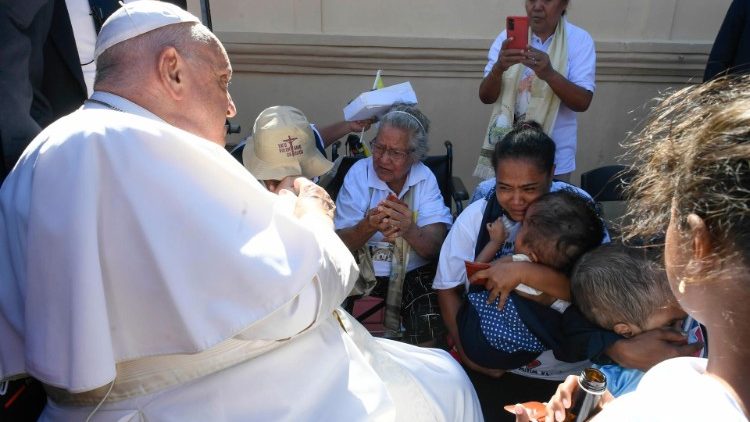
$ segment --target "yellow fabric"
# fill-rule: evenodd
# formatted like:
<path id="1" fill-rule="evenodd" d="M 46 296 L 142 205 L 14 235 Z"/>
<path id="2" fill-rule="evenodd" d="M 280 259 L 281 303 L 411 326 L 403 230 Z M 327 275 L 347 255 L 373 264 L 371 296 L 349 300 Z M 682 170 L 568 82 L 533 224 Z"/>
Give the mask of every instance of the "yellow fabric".
<path id="1" fill-rule="evenodd" d="M 392 335 L 397 335 L 401 326 L 401 320 L 400 313 L 403 288 L 411 247 L 401 236 L 395 239 L 388 286 L 386 296 L 386 306 L 384 322 L 384 326 L 390 330 Z M 360 278 L 352 294 L 358 294 L 369 295 L 377 283 L 373 268 L 372 257 L 368 245 L 366 244 L 357 250 L 358 261 L 360 269 Z M 413 210 L 413 189 L 409 189 L 403 198 L 409 208 Z M 413 218 L 416 222 L 416 212 L 412 212 Z"/>
<path id="2" fill-rule="evenodd" d="M 490 178 L 495 176 L 491 163 L 491 157 L 496 143 L 512 128 L 514 121 L 514 115 L 518 84 L 524 72 L 524 65 L 520 63 L 512 66 L 503 73 L 502 80 L 501 95 L 494 104 L 474 175 L 484 179 Z M 560 104 L 560 100 L 547 83 L 536 76 L 532 83 L 530 100 L 525 119 L 539 122 L 547 135 L 551 134 L 556 119 Z M 568 49 L 565 18 L 560 19 L 547 53 L 552 67 L 559 73 L 563 75 L 567 74 Z"/>
<path id="3" fill-rule="evenodd" d="M 400 235 L 394 242 L 394 246 L 393 257 L 391 265 L 390 279 L 387 291 L 384 325 L 387 329 L 400 333 L 401 324 L 401 307 L 403 288 L 411 247 Z M 413 188 L 410 188 L 403 198 L 410 209 L 413 209 Z"/>

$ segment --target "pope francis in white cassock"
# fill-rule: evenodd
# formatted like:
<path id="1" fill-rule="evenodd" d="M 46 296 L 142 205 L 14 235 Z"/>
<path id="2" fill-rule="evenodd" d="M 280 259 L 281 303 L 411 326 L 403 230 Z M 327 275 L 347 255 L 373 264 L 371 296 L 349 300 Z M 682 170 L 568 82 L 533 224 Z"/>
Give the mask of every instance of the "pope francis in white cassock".
<path id="1" fill-rule="evenodd" d="M 297 195 L 272 195 L 218 144 L 167 123 L 153 109 L 112 93 L 97 90 L 83 108 L 49 126 L 31 144 L 0 190 L 0 379 L 30 374 L 43 382 L 50 398 L 41 420 L 159 421 L 163 420 L 230 421 L 307 421 L 406 420 L 469 421 L 483 419 L 476 395 L 462 368 L 446 353 L 375 338 L 338 306 L 350 290 L 358 273 L 354 260 L 323 213 L 300 213 Z M 118 10 L 103 27 L 97 50 L 172 24 L 200 25 L 195 17 L 169 4 L 139 0 Z"/>

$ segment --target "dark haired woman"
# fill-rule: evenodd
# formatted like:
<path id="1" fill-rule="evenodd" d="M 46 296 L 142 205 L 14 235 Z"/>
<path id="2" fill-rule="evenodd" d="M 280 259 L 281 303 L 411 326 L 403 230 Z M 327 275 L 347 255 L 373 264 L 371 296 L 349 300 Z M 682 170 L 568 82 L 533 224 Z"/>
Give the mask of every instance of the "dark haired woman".
<path id="1" fill-rule="evenodd" d="M 629 236 L 650 237 L 666 231 L 665 264 L 670 285 L 680 304 L 688 314 L 705 325 L 709 334 L 709 358 L 681 357 L 664 361 L 647 372 L 635 391 L 615 399 L 605 394 L 602 401 L 603 411 L 594 417 L 594 421 L 747 421 L 750 414 L 750 384 L 747 379 L 750 367 L 750 266 L 750 76 L 721 78 L 702 85 L 689 87 L 675 93 L 655 108 L 649 122 L 632 143 L 635 167 L 640 170 L 630 189 L 630 213 L 633 223 L 628 232 Z M 546 420 L 562 421 L 577 385 L 577 377 L 569 377 L 549 402 Z M 528 421 L 527 415 L 519 414 L 517 421 Z"/>
<path id="2" fill-rule="evenodd" d="M 543 352 L 533 363 L 507 373 L 482 367 L 465 357 L 459 339 L 456 316 L 464 300 L 464 292 L 469 286 L 464 261 L 472 261 L 490 239 L 486 226 L 504 214 L 510 222 L 506 243 L 502 246 L 501 256 L 513 252 L 515 239 L 530 204 L 547 192 L 570 188 L 588 197 L 585 192 L 564 182 L 553 181 L 555 145 L 536 122 L 519 122 L 495 147 L 491 161 L 495 169 L 495 187 L 483 198 L 469 205 L 457 218 L 442 247 L 434 283 L 446 327 L 465 366 L 473 371 L 470 375 L 475 384 L 486 417 L 491 420 L 502 415 L 502 405 L 546 398 L 554 392 L 558 383 L 570 374 L 579 372 L 588 362 L 563 362 L 555 358 L 551 349 Z M 624 366 L 645 369 L 668 357 L 687 354 L 693 351 L 691 347 L 680 348 L 670 342 L 686 340 L 678 333 L 663 333 L 659 331 L 622 340 L 612 333 L 594 329 L 584 320 L 573 315 L 579 326 L 575 331 L 577 346 L 586 350 L 581 360 L 597 356 L 603 352 Z M 492 268 L 478 272 L 474 277 L 489 277 L 486 287 L 492 301 L 499 297 L 499 304 L 504 303 L 509 293 L 522 283 L 557 298 L 570 299 L 569 280 L 565 275 L 548 267 L 527 262 L 501 262 L 493 264 Z M 475 373 L 501 378 L 493 381 Z M 566 316 L 566 324 L 570 324 L 573 309 Z"/>

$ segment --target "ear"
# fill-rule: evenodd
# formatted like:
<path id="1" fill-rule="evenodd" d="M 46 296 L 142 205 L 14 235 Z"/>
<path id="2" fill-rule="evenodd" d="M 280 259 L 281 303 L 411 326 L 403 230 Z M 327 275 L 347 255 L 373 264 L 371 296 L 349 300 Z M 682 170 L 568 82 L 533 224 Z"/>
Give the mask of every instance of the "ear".
<path id="1" fill-rule="evenodd" d="M 614 332 L 626 338 L 630 338 L 640 333 L 641 330 L 633 324 L 620 322 L 615 324 L 613 328 Z"/>
<path id="2" fill-rule="evenodd" d="M 174 47 L 169 46 L 163 49 L 159 55 L 157 61 L 157 68 L 159 81 L 164 89 L 173 99 L 178 100 L 183 99 L 185 88 L 185 61 Z"/>
<path id="3" fill-rule="evenodd" d="M 690 213 L 687 217 L 688 234 L 690 238 L 692 249 L 692 260 L 700 262 L 709 257 L 712 251 L 712 242 L 705 221 L 697 215 Z"/>

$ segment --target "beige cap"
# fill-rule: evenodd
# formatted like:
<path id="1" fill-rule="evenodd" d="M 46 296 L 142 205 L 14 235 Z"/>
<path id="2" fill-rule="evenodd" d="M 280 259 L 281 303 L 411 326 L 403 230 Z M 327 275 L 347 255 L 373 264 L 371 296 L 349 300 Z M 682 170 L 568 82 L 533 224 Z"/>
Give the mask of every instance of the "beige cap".
<path id="1" fill-rule="evenodd" d="M 259 180 L 280 180 L 287 176 L 300 175 L 309 178 L 317 177 L 327 172 L 332 168 L 333 164 L 322 155 L 316 146 L 315 136 L 307 119 L 301 111 L 295 108 L 287 106 L 273 106 L 262 111 L 255 121 L 252 138 L 249 138 L 243 152 L 243 162 L 246 168 Z"/>
<path id="2" fill-rule="evenodd" d="M 151 0 L 138 0 L 123 5 L 110 16 L 104 23 L 97 37 L 95 49 L 95 57 L 114 45 L 145 33 L 168 25 L 192 22 L 201 23 L 197 17 L 175 5 L 166 2 Z"/>

